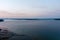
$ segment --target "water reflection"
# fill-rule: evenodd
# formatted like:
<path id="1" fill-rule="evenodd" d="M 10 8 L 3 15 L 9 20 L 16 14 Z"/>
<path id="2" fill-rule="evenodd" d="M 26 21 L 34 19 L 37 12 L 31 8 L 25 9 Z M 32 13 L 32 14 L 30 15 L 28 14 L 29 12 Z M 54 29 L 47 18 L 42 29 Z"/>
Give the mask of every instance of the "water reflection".
<path id="1" fill-rule="evenodd" d="M 13 35 L 15 33 L 21 35 L 19 36 L 15 36 L 9 39 L 10 40 L 26 40 L 24 39 L 29 40 L 27 39 L 32 40 L 60 40 L 60 21 L 50 20 L 42 20 L 44 21 L 40 20 L 36 21 L 37 20 L 30 20 L 32 21 L 28 20 L 30 21 L 26 20 L 28 21 L 24 20 L 23 21 L 21 20 L 14 21 L 13 19 L 13 21 L 9 21 L 1 22 L 0 24 L 1 28 L 2 26 L 6 28 L 8 28 L 8 31 L 9 29 L 11 33 L 12 31 Z"/>

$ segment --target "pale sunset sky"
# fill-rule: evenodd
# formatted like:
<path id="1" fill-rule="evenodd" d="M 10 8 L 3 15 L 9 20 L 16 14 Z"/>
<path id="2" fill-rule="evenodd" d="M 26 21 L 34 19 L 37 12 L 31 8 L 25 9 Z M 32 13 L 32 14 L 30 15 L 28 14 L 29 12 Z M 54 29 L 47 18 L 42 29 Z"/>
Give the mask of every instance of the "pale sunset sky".
<path id="1" fill-rule="evenodd" d="M 39 18 L 41 17 L 46 18 L 44 17 L 49 18 L 60 17 L 60 0 L 0 0 L 0 18 L 37 18 L 35 17 Z"/>

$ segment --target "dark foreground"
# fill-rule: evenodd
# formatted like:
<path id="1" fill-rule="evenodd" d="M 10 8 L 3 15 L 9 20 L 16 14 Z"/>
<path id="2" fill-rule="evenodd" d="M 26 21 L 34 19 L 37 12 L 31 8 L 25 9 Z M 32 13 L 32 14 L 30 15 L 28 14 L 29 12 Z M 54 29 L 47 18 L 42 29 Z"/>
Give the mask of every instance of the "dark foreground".
<path id="1" fill-rule="evenodd" d="M 31 38 L 25 35 L 19 35 L 10 31 L 6 29 L 1 29 L 0 27 L 0 40 L 33 40 Z"/>
<path id="2" fill-rule="evenodd" d="M 26 35 L 19 35 L 8 30 L 4 29 L 0 29 L 0 40 L 58 40 L 56 38 L 51 35 L 52 36 L 48 36 L 49 34 L 48 33 L 45 35 L 39 35 L 42 36 L 38 38 L 36 37 L 30 37 Z M 45 34 L 44 32 L 43 34 Z M 54 33 L 53 35 L 55 35 Z M 49 30 L 49 32 L 50 32 L 50 31 Z M 60 40 L 60 39 L 59 38 L 59 40 Z"/>

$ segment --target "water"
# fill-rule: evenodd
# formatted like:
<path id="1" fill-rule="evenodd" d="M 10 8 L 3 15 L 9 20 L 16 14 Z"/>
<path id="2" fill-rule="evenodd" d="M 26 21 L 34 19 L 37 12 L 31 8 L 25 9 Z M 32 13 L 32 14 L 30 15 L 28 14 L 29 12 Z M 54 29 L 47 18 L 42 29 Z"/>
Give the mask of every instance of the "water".
<path id="1" fill-rule="evenodd" d="M 7 20 L 3 22 L 0 22 L 0 27 L 5 27 L 9 29 L 9 30 L 13 32 L 21 35 L 22 34 L 29 36 L 33 39 L 36 40 L 60 40 L 60 21 L 54 20 Z"/>

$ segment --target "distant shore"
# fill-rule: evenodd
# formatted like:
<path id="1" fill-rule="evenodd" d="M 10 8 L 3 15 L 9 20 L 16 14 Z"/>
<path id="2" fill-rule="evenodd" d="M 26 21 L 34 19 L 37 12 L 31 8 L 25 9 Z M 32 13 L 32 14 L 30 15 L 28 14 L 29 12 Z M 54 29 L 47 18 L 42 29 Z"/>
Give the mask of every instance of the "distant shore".
<path id="1" fill-rule="evenodd" d="M 0 18 L 0 22 L 3 22 L 5 20 L 60 20 L 60 18 L 2 18 L 1 20 Z"/>
<path id="2" fill-rule="evenodd" d="M 0 22 L 3 22 L 4 20 L 5 19 L 0 19 Z"/>
<path id="3" fill-rule="evenodd" d="M 3 19 L 10 20 L 60 20 L 60 18 L 5 18 Z"/>

